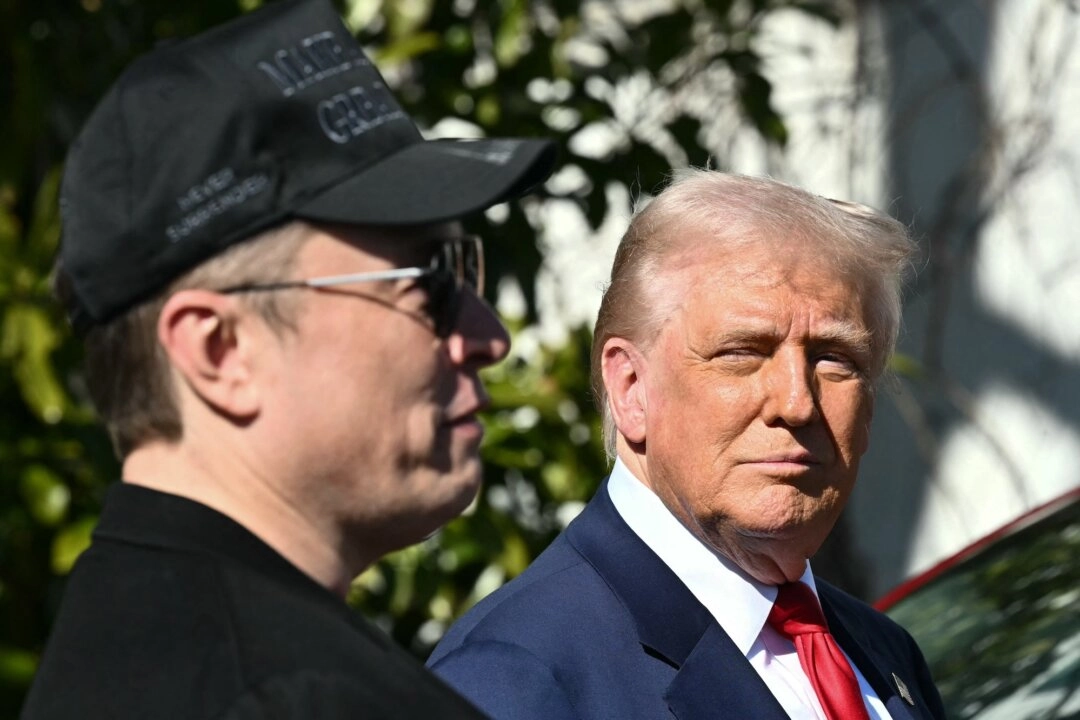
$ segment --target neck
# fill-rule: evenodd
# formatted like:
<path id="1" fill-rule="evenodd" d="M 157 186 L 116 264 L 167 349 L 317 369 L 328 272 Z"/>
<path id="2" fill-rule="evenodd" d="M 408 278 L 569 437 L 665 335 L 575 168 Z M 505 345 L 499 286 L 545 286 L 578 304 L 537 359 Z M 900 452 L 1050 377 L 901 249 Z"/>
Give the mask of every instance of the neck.
<path id="1" fill-rule="evenodd" d="M 792 548 L 782 540 L 767 540 L 759 538 L 730 538 L 710 543 L 715 549 L 756 581 L 768 585 L 778 585 L 798 581 L 805 572 L 809 555 L 803 553 L 797 548 Z"/>
<path id="2" fill-rule="evenodd" d="M 352 579 L 371 560 L 346 556 L 344 539 L 327 518 L 304 512 L 304 508 L 292 500 L 287 483 L 283 483 L 257 464 L 248 461 L 250 457 L 234 443 L 202 448 L 195 438 L 187 436 L 177 443 L 151 442 L 132 451 L 123 463 L 123 481 L 188 498 L 220 512 L 242 525 L 312 579 L 344 598 Z"/>

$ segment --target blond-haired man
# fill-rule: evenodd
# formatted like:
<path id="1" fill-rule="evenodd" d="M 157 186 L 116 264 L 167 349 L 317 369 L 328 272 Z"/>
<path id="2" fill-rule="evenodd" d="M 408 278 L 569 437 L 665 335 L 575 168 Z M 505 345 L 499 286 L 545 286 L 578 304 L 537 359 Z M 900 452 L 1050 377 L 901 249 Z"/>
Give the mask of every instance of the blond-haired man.
<path id="1" fill-rule="evenodd" d="M 686 171 L 635 216 L 619 246 L 596 326 L 591 368 L 615 465 L 598 495 L 527 572 L 484 600 L 453 627 L 429 660 L 430 666 L 493 717 L 503 719 L 823 719 L 832 720 L 941 718 L 943 709 L 922 657 L 909 635 L 878 612 L 813 576 L 808 562 L 835 524 L 855 484 L 860 459 L 867 448 L 876 383 L 883 374 L 899 330 L 901 278 L 913 246 L 899 222 L 860 206 L 832 201 L 773 180 L 706 171 Z"/>

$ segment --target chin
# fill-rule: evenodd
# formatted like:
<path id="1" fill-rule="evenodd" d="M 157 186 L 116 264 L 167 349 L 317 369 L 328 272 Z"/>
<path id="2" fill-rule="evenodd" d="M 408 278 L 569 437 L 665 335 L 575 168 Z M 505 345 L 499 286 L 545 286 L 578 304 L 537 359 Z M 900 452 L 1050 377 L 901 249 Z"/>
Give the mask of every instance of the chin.
<path id="1" fill-rule="evenodd" d="M 819 534 L 821 526 L 829 521 L 825 518 L 815 515 L 808 516 L 795 511 L 787 513 L 764 513 L 751 519 L 742 525 L 742 534 L 746 536 L 769 540 L 790 540 L 801 539 Z"/>
<path id="2" fill-rule="evenodd" d="M 451 476 L 447 476 L 440 479 L 444 484 L 446 494 L 435 513 L 441 518 L 440 526 L 460 515 L 471 505 L 477 496 L 481 485 L 481 474 L 478 460 L 475 468 L 468 468 Z"/>
<path id="3" fill-rule="evenodd" d="M 459 506 L 454 510 L 454 516 L 460 515 L 463 512 L 474 502 L 480 490 L 482 478 L 478 468 L 477 471 L 469 476 L 462 484 L 461 491 L 458 495 Z"/>

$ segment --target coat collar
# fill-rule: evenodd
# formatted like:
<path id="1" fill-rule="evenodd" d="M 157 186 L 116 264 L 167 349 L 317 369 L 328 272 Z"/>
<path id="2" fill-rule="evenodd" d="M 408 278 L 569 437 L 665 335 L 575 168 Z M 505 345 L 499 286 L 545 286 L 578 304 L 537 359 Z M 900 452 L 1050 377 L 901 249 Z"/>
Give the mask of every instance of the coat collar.
<path id="1" fill-rule="evenodd" d="M 606 481 L 581 515 L 567 530 L 568 540 L 605 581 L 620 600 L 632 618 L 645 651 L 667 662 L 677 671 L 664 698 L 677 718 L 715 717 L 719 707 L 730 717 L 753 717 L 762 720 L 785 720 L 787 716 L 743 655 L 710 614 L 677 577 L 622 520 L 609 499 Z"/>
<path id="2" fill-rule="evenodd" d="M 627 526 L 611 502 L 605 481 L 580 516 L 567 529 L 567 539 L 605 580 L 619 598 L 633 619 L 641 642 L 649 650 L 660 655 L 673 665 L 681 666 L 697 644 L 707 625 L 715 623 L 706 608 L 698 602 L 666 564 Z"/>

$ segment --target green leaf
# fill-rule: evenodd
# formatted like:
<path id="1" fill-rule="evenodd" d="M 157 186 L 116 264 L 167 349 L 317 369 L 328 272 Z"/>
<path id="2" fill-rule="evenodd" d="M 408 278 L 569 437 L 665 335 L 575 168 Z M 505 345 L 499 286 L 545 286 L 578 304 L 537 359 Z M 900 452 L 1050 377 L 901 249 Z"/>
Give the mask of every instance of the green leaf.
<path id="1" fill-rule="evenodd" d="M 39 658 L 33 653 L 22 649 L 9 646 L 0 646 L 0 682 L 16 686 L 28 686 L 37 668 Z"/>
<path id="2" fill-rule="evenodd" d="M 41 184 L 35 199 L 30 225 L 27 233 L 26 262 L 42 270 L 43 277 L 47 275 L 58 248 L 61 231 L 59 204 L 60 183 L 62 175 L 61 168 L 57 166 L 50 170 Z"/>
<path id="3" fill-rule="evenodd" d="M 504 549 L 499 558 L 498 564 L 506 573 L 507 577 L 513 577 L 523 572 L 531 561 L 532 557 L 527 546 L 519 536 L 513 534 L 505 539 Z"/>
<path id="4" fill-rule="evenodd" d="M 463 24 L 455 24 L 445 30 L 444 37 L 445 48 L 450 51 L 457 53 L 467 53 L 473 50 L 473 39 L 472 34 L 467 26 Z"/>
<path id="5" fill-rule="evenodd" d="M 481 97 L 477 103 L 475 112 L 477 120 L 483 125 L 489 127 L 499 124 L 502 112 L 500 100 L 496 93 L 486 93 Z"/>
<path id="6" fill-rule="evenodd" d="M 379 52 L 375 53 L 375 60 L 377 65 L 384 67 L 406 63 L 424 54 L 438 49 L 441 44 L 441 38 L 439 34 L 434 32 L 426 32 L 407 35 L 394 42 L 383 47 Z"/>
<path id="7" fill-rule="evenodd" d="M 393 589 L 388 608 L 397 615 L 401 615 L 408 608 L 416 586 L 417 573 L 423 552 L 422 545 L 414 545 L 391 554 L 381 563 L 384 569 L 389 569 L 393 577 Z"/>
<path id="8" fill-rule="evenodd" d="M 390 37 L 396 40 L 408 37 L 417 33 L 419 29 L 427 23 L 431 15 L 434 0 L 396 0 L 384 4 L 384 12 L 387 22 Z"/>
<path id="9" fill-rule="evenodd" d="M 0 257 L 13 258 L 17 252 L 18 242 L 21 226 L 17 217 L 11 210 L 16 200 L 14 187 L 8 185 L 0 186 Z M 8 268 L 8 264 L 4 263 L 0 265 L 0 278 Z"/>
<path id="10" fill-rule="evenodd" d="M 917 380 L 925 377 L 925 372 L 921 363 L 913 356 L 901 353 L 894 353 L 889 362 L 889 370 L 899 376 Z"/>
<path id="11" fill-rule="evenodd" d="M 49 527 L 57 526 L 66 516 L 70 503 L 70 491 L 61 478 L 49 468 L 39 464 L 31 464 L 23 470 L 20 485 L 21 492 L 31 516 L 40 524 Z"/>
<path id="12" fill-rule="evenodd" d="M 51 566 L 52 572 L 58 575 L 67 575 L 82 552 L 89 547 L 91 540 L 91 534 L 97 523 L 97 516 L 80 519 L 62 529 L 53 540 L 51 556 Z"/>
<path id="13" fill-rule="evenodd" d="M 494 53 L 498 65 L 503 68 L 513 67 L 521 58 L 528 48 L 529 33 L 531 26 L 527 3 L 522 0 L 502 0 L 506 8 L 494 39 Z"/>
<path id="14" fill-rule="evenodd" d="M 0 358 L 13 361 L 13 373 L 22 396 L 28 407 L 44 422 L 53 424 L 62 419 L 66 397 L 48 357 L 59 344 L 60 337 L 49 316 L 42 307 L 25 303 L 13 303 L 6 310 L 0 330 Z"/>
<path id="15" fill-rule="evenodd" d="M 551 496 L 558 500 L 572 498 L 573 476 L 571 468 L 561 463 L 552 462 L 546 464 L 542 469 L 542 479 Z"/>

